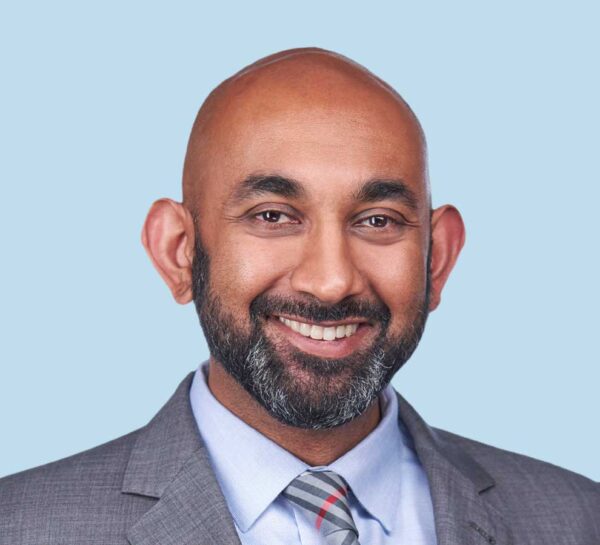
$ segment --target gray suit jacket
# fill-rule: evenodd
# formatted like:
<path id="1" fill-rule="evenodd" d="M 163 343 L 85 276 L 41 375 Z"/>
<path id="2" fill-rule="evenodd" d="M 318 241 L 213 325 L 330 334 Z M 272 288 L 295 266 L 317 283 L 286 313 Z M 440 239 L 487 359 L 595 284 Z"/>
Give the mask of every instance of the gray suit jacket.
<path id="1" fill-rule="evenodd" d="M 189 402 L 190 374 L 181 384 L 170 400 L 147 426 L 106 444 L 68 458 L 0 479 L 0 545 L 127 545 L 240 545 L 233 522 L 198 433 Z M 400 397 L 401 418 L 412 437 L 416 451 L 429 479 L 434 508 L 436 531 L 439 545 L 527 545 L 600 545 L 600 485 L 581 476 L 545 463 L 468 440 L 440 430 L 429 428 L 409 404 Z"/>

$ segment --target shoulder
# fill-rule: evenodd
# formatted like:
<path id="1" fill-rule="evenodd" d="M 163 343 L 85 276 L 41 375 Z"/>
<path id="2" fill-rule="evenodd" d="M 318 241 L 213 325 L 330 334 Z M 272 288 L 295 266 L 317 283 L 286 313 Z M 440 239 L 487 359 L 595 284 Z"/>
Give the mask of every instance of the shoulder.
<path id="1" fill-rule="evenodd" d="M 54 538 L 60 535 L 62 539 L 71 534 L 82 541 L 87 541 L 88 534 L 104 538 L 102 528 L 118 528 L 126 523 L 127 515 L 141 499 L 121 494 L 123 479 L 131 450 L 138 436 L 139 430 L 81 453 L 0 479 L 0 545 L 28 543 L 55 543 Z M 72 543 L 67 539 L 60 543 Z"/>
<path id="2" fill-rule="evenodd" d="M 0 479 L 0 506 L 3 506 L 9 497 L 15 494 L 23 495 L 34 488 L 37 495 L 48 486 L 57 492 L 67 492 L 69 488 L 93 487 L 98 484 L 105 486 L 116 485 L 119 477 L 122 479 L 124 469 L 138 432 L 136 431 L 106 443 L 63 459 L 8 476 Z"/>
<path id="3" fill-rule="evenodd" d="M 563 521 L 566 526 L 594 527 L 600 536 L 600 484 L 584 476 L 549 463 L 523 455 L 498 448 L 445 431 L 436 429 L 435 432 L 445 443 L 450 444 L 469 455 L 491 476 L 495 483 L 494 487 L 489 491 L 489 497 L 503 513 L 515 521 L 521 521 L 525 524 L 530 524 L 532 520 L 554 520 L 559 526 Z"/>
<path id="4" fill-rule="evenodd" d="M 443 430 L 435 429 L 436 433 L 445 441 L 452 444 L 466 452 L 494 477 L 498 485 L 509 484 L 513 486 L 526 486 L 545 485 L 551 483 L 557 486 L 566 486 L 577 490 L 588 491 L 597 495 L 600 491 L 600 484 L 584 476 L 549 463 L 528 456 L 505 450 Z"/>

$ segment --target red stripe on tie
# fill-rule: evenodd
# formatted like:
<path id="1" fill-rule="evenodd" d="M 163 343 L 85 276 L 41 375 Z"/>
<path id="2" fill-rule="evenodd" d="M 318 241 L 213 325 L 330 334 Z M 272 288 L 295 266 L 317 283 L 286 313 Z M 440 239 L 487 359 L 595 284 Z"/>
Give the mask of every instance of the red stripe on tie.
<path id="1" fill-rule="evenodd" d="M 326 498 L 317 516 L 316 523 L 316 528 L 319 529 L 326 514 L 332 505 L 336 503 L 341 497 L 345 497 L 347 493 L 347 489 L 343 488 L 337 489 L 335 493 L 331 494 L 328 498 Z"/>

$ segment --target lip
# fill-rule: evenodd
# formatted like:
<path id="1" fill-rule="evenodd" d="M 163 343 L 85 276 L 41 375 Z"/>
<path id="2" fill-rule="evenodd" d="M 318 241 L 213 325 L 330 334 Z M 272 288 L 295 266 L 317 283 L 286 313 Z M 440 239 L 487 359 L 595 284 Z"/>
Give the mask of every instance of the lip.
<path id="1" fill-rule="evenodd" d="M 315 324 L 323 327 L 354 323 L 360 324 L 357 330 L 352 336 L 330 341 L 317 340 L 304 336 L 299 333 L 294 331 L 280 321 L 279 316 L 294 320 L 298 320 L 296 318 L 280 315 L 273 315 L 269 317 L 268 322 L 277 337 L 282 338 L 301 351 L 313 355 L 320 357 L 333 359 L 342 358 L 348 356 L 360 348 L 366 346 L 368 338 L 373 335 L 374 329 L 369 323 L 362 320 L 349 320 L 334 322 L 319 322 Z M 313 324 L 315 322 L 304 322 Z"/>

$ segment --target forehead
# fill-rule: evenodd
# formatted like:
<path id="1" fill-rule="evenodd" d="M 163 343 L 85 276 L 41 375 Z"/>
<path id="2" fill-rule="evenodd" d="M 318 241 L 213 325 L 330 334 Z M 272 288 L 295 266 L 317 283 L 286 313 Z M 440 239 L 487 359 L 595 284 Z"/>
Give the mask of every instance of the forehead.
<path id="1" fill-rule="evenodd" d="M 320 80 L 298 87 L 274 80 L 271 85 L 247 86 L 232 97 L 205 128 L 202 149 L 202 199 L 225 199 L 244 178 L 255 173 L 274 172 L 286 175 L 307 185 L 308 193 L 352 192 L 361 181 L 376 178 L 402 178 L 418 196 L 426 197 L 426 162 L 424 144 L 419 126 L 410 110 L 388 91 L 375 89 L 366 85 L 340 81 L 326 82 Z"/>

